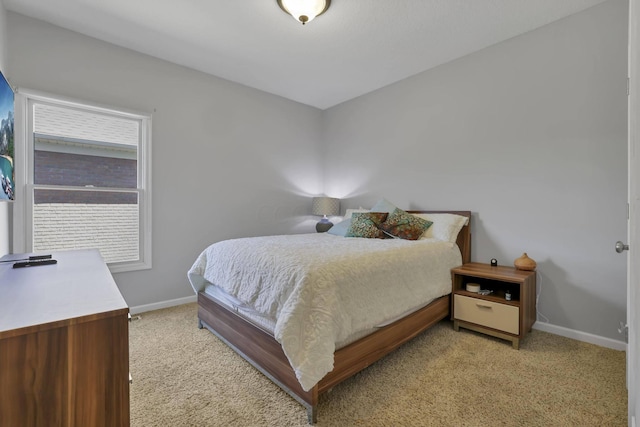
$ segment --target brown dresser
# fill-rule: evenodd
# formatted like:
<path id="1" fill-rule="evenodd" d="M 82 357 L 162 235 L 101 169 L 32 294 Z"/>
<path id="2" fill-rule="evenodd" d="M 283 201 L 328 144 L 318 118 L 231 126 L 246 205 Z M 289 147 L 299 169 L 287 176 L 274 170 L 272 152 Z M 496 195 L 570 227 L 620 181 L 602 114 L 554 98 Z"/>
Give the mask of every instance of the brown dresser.
<path id="1" fill-rule="evenodd" d="M 13 262 L 0 263 L 0 426 L 20 427 L 25 426 L 73 426 L 78 427 L 129 426 L 129 391 L 128 308 L 99 252 L 95 250 L 76 250 L 51 253 L 57 264 L 13 269 Z M 4 256 L 1 260 L 25 258 L 16 254 Z"/>

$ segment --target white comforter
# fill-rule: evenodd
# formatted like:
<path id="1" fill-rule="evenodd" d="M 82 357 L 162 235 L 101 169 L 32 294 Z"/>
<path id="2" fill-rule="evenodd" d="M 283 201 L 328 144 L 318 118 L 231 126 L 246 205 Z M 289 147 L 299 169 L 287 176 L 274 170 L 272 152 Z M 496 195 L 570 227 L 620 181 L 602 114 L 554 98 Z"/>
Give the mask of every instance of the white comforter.
<path id="1" fill-rule="evenodd" d="M 253 307 L 257 312 L 275 319 L 274 337 L 281 345 L 303 389 L 308 391 L 326 374 L 332 370 L 335 344 L 342 341 L 355 332 L 370 329 L 401 314 L 425 305 L 428 301 L 451 292 L 450 269 L 461 264 L 460 250 L 454 244 L 431 239 L 415 241 L 384 239 L 346 238 L 324 233 L 234 239 L 215 243 L 202 252 L 187 275 L 195 291 L 203 290 L 207 283 L 215 284 L 239 300 Z"/>

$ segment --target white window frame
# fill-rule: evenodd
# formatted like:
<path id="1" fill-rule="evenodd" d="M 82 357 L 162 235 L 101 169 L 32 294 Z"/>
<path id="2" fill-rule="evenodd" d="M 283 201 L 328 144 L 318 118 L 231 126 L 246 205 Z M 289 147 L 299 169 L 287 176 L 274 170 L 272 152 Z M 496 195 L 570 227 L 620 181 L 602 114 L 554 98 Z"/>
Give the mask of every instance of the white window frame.
<path id="1" fill-rule="evenodd" d="M 152 118 L 151 114 L 104 106 L 42 92 L 19 88 L 15 94 L 14 120 L 15 154 L 15 198 L 13 216 L 13 253 L 33 252 L 33 228 L 34 160 L 33 115 L 28 112 L 34 102 L 39 102 L 117 116 L 140 121 L 140 134 L 137 158 L 139 220 L 139 260 L 133 261 L 107 263 L 112 273 L 150 269 L 152 265 L 151 192 L 151 140 Z"/>

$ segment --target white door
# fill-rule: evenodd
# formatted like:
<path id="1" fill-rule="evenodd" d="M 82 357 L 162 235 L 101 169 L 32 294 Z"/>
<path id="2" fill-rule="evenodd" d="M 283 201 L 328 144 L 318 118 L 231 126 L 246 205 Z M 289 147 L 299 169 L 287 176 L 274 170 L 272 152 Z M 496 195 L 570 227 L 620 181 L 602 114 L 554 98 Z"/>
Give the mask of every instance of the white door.
<path id="1" fill-rule="evenodd" d="M 640 397 L 637 389 L 640 366 L 639 362 L 638 331 L 640 331 L 640 319 L 636 312 L 640 305 L 640 223 L 639 219 L 640 211 L 640 53 L 640 0 L 630 0 L 629 25 L 629 108 L 628 112 L 629 134 L 629 214 L 628 239 L 629 248 L 628 255 L 627 314 L 628 336 L 627 363 L 628 413 L 629 425 L 635 427 L 640 416 Z"/>

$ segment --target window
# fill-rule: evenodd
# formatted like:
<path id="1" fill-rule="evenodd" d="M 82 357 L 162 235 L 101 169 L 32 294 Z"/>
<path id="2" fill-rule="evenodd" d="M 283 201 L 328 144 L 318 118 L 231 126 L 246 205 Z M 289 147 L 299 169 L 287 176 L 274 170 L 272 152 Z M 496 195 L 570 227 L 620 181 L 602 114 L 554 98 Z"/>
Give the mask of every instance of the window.
<path id="1" fill-rule="evenodd" d="M 14 252 L 45 252 L 58 250 L 97 248 L 113 272 L 151 268 L 150 138 L 151 116 L 107 108 L 30 92 L 18 91 L 16 98 L 16 122 L 24 125 L 17 125 L 16 137 L 24 141 L 23 150 L 16 149 L 16 156 L 23 172 L 17 171 L 17 186 L 23 190 L 22 197 L 17 197 L 16 236 L 24 235 L 24 239 L 14 237 Z"/>

